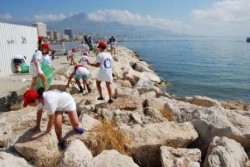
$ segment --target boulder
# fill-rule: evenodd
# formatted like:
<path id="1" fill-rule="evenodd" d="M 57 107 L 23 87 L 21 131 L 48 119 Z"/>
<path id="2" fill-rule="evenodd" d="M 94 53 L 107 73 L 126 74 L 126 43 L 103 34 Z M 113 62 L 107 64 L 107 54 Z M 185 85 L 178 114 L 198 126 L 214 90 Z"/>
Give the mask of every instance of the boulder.
<path id="1" fill-rule="evenodd" d="M 58 142 L 55 134 L 54 131 L 47 135 L 37 134 L 32 133 L 31 130 L 29 130 L 19 138 L 15 145 L 15 148 L 19 154 L 20 154 L 27 159 L 30 159 L 37 163 L 36 166 L 54 166 L 58 164 L 59 162 L 60 153 L 57 144 Z"/>
<path id="2" fill-rule="evenodd" d="M 5 122 L 7 123 L 0 123 L 0 137 L 1 135 L 0 142 L 0 147 L 8 147 L 10 139 L 11 139 L 12 135 L 12 129 L 9 123 Z"/>
<path id="3" fill-rule="evenodd" d="M 199 110 L 195 110 L 192 114 L 192 119 L 193 119 L 192 123 L 199 134 L 199 138 L 196 143 L 203 153 L 206 153 L 206 151 L 213 138 L 216 136 L 224 136 L 235 140 L 240 143 L 245 149 L 249 149 L 250 147 L 250 115 L 241 111 L 242 112 L 231 111 L 229 112 L 222 108 L 204 108 Z"/>
<path id="4" fill-rule="evenodd" d="M 161 153 L 161 157 L 162 167 L 200 167 L 201 157 L 201 151 L 198 149 L 192 149 L 180 148 L 176 149 L 171 147 L 163 146 L 160 149 Z"/>
<path id="5" fill-rule="evenodd" d="M 64 156 L 62 160 L 61 166 L 66 166 L 83 167 L 87 167 L 87 165 L 93 158 L 92 154 L 87 148 L 84 143 L 79 140 L 74 140 L 76 141 L 72 141 L 65 152 L 64 151 Z"/>
<path id="6" fill-rule="evenodd" d="M 120 154 L 118 151 L 114 150 L 104 150 L 97 156 L 88 164 L 88 167 L 111 167 L 109 166 L 116 167 L 140 167 L 135 163 L 134 163 L 132 158 L 125 155 Z"/>
<path id="7" fill-rule="evenodd" d="M 143 75 L 147 77 L 153 82 L 160 83 L 161 81 L 161 80 L 159 76 L 156 76 L 158 75 L 152 72 L 142 72 Z"/>
<path id="8" fill-rule="evenodd" d="M 87 114 L 83 114 L 79 117 L 81 118 L 79 118 L 83 128 L 85 129 L 83 130 L 90 131 L 96 126 L 100 124 L 101 122 L 95 119 Z"/>
<path id="9" fill-rule="evenodd" d="M 115 90 L 114 97 L 116 98 L 123 97 L 132 96 L 130 95 L 134 96 L 137 96 L 138 98 L 139 94 L 139 93 L 137 89 L 134 89 L 121 87 L 120 88 L 116 88 Z"/>
<path id="10" fill-rule="evenodd" d="M 237 142 L 226 137 L 217 137 L 217 136 L 213 138 L 213 140 L 209 146 L 209 147 L 205 161 L 203 165 L 205 167 L 219 167 L 217 166 L 224 167 L 247 167 L 249 165 L 249 160 L 246 153 L 245 152 L 243 147 Z"/>
<path id="11" fill-rule="evenodd" d="M 9 153 L 4 152 L 0 152 L 0 167 L 7 167 L 11 166 L 16 167 L 32 167 L 25 159 L 18 156 L 13 155 Z"/>
<path id="12" fill-rule="evenodd" d="M 124 98 L 119 98 L 115 99 L 113 103 L 111 104 L 106 103 L 102 103 L 95 105 L 95 110 L 97 110 L 101 108 L 105 108 L 109 110 L 113 110 L 117 109 L 124 110 L 132 110 L 130 111 L 138 110 L 142 110 L 142 105 L 140 99 L 136 96 L 134 96 L 130 95 L 132 96 L 122 97 Z"/>
<path id="13" fill-rule="evenodd" d="M 212 99 L 208 97 L 204 96 L 196 96 L 192 97 L 185 97 L 183 100 L 192 104 L 193 104 L 204 107 L 220 106 L 220 102 L 218 100 Z"/>
<path id="14" fill-rule="evenodd" d="M 124 87 L 128 87 L 128 88 L 132 87 L 131 82 L 128 80 L 124 80 L 121 82 L 121 86 Z"/>
<path id="15" fill-rule="evenodd" d="M 120 128 L 125 135 L 129 142 L 128 146 L 128 150 L 133 154 L 134 159 L 138 160 L 138 163 L 143 166 L 160 166 L 160 156 L 159 152 L 161 145 L 165 145 L 177 148 L 178 147 L 186 147 L 194 141 L 198 136 L 197 132 L 194 129 L 191 123 L 187 123 L 189 122 L 179 124 L 172 122 L 163 122 L 165 123 L 147 124 L 143 126 L 137 125 L 131 127 L 127 126 L 121 126 Z"/>

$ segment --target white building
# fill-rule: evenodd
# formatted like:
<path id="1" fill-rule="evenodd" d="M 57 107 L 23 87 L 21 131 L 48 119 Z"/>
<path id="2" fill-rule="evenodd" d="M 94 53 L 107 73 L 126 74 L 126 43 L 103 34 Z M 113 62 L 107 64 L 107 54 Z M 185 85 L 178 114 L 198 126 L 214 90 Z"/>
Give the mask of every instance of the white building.
<path id="1" fill-rule="evenodd" d="M 39 36 L 47 37 L 47 25 L 43 23 L 39 22 L 36 22 L 32 24 L 33 27 L 37 27 L 37 31 Z"/>
<path id="2" fill-rule="evenodd" d="M 20 54 L 27 57 L 26 62 L 27 63 L 29 63 L 35 50 L 37 50 L 37 44 L 38 40 L 37 36 L 38 36 L 36 28 L 29 26 L 13 25 L 15 24 L 0 23 L 0 72 L 0 76 L 4 76 L 12 74 L 14 70 L 13 59 L 14 55 Z"/>

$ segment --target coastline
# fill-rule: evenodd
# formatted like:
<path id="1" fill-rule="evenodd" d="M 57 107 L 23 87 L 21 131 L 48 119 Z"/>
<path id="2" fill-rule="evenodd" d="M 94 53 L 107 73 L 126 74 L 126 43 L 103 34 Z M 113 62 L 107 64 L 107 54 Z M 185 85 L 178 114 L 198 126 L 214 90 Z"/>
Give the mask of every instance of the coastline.
<path id="1" fill-rule="evenodd" d="M 34 125 L 36 117 L 36 113 L 33 108 L 15 108 L 18 110 L 1 113 L 0 122 L 0 131 L 5 138 L 0 139 L 0 150 L 13 154 L 17 152 L 27 160 L 45 165 L 61 164 L 61 163 L 73 165 L 78 162 L 67 162 L 67 154 L 75 159 L 80 157 L 73 153 L 82 152 L 91 154 L 87 161 L 90 163 L 96 163 L 100 157 L 111 149 L 116 150 L 121 153 L 115 153 L 116 157 L 124 156 L 128 158 L 131 166 L 160 166 L 164 163 L 163 150 L 172 150 L 185 149 L 186 151 L 196 151 L 195 158 L 187 161 L 201 165 L 207 163 L 206 159 L 210 154 L 213 147 L 209 145 L 216 139 L 217 140 L 216 136 L 228 138 L 229 141 L 238 142 L 237 147 L 242 148 L 240 155 L 244 157 L 244 160 L 239 160 L 243 164 L 247 163 L 250 153 L 250 121 L 249 108 L 228 106 L 227 107 L 220 101 L 206 97 L 200 96 L 177 98 L 173 97 L 161 89 L 162 80 L 150 66 L 133 51 L 120 45 L 117 49 L 117 54 L 113 56 L 113 70 L 114 80 L 112 85 L 114 92 L 114 103 L 109 105 L 106 101 L 97 101 L 98 93 L 96 89 L 94 77 L 97 69 L 89 67 L 91 74 L 90 84 L 92 91 L 89 95 L 86 91 L 82 94 L 77 94 L 78 90 L 74 82 L 70 85 L 70 89 L 66 90 L 65 86 L 68 78 L 74 67 L 67 65 L 61 63 L 68 63 L 63 56 L 60 65 L 64 66 L 57 71 L 52 84 L 52 88 L 69 91 L 72 95 L 77 105 L 77 109 L 81 123 L 86 131 L 83 136 L 70 133 L 71 129 L 69 121 L 65 116 L 64 125 L 64 134 L 72 149 L 67 149 L 65 153 L 61 152 L 57 149 L 57 141 L 54 132 L 45 137 L 38 140 L 30 140 L 30 136 L 34 135 L 29 131 Z M 124 146 L 109 143 L 118 136 L 120 141 L 122 140 L 128 152 L 125 153 L 118 149 Z M 102 131 L 96 131 L 96 127 L 101 126 L 105 126 L 105 122 L 111 122 L 115 125 L 110 126 Z M 46 114 L 43 114 L 42 130 L 46 129 L 47 118 Z M 109 129 L 119 130 L 119 135 L 113 135 L 105 132 Z M 107 97 L 107 92 L 104 84 L 102 84 L 104 97 Z M 91 53 L 89 57 L 92 63 L 95 59 L 95 55 Z M 80 141 L 80 145 L 84 145 L 85 149 L 77 145 L 73 144 Z M 127 161 L 121 158 L 124 166 L 128 166 Z M 119 161 L 119 158 L 113 158 L 108 162 Z M 105 145 L 105 141 L 108 141 L 107 147 L 102 148 L 101 146 Z M 111 135 L 111 138 L 105 138 L 105 135 Z M 81 159 L 81 162 L 86 163 L 86 159 Z M 189 152 L 187 156 L 195 156 Z M 100 135 L 104 138 L 99 142 Z M 168 157 L 172 160 L 176 159 L 173 157 Z M 18 92 L 20 97 L 23 94 Z M 179 155 L 183 158 L 185 155 Z M 223 156 L 227 156 L 226 152 Z M 18 105 L 21 105 L 20 100 Z M 121 137 L 122 135 L 126 140 Z"/>

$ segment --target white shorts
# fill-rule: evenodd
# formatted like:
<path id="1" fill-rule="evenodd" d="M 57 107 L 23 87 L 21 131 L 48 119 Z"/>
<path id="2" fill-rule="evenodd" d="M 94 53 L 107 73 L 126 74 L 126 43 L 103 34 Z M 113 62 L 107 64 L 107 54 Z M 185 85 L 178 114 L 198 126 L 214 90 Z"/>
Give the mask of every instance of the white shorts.
<path id="1" fill-rule="evenodd" d="M 36 68 L 32 65 L 30 65 L 29 70 L 29 74 L 33 77 L 37 77 L 38 75 Z M 40 67 L 39 71 L 41 71 L 39 72 L 43 74 L 43 72 Z"/>

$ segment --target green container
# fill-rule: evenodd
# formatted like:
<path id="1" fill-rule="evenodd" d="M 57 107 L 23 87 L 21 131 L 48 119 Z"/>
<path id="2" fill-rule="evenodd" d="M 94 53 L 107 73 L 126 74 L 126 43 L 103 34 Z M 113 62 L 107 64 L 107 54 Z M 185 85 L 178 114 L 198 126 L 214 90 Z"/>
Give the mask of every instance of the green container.
<path id="1" fill-rule="evenodd" d="M 23 63 L 20 65 L 21 69 L 21 73 L 29 73 L 29 66 L 30 65 Z"/>
<path id="2" fill-rule="evenodd" d="M 43 72 L 47 78 L 47 85 L 46 90 L 47 90 L 49 89 L 53 78 L 54 72 L 53 68 L 45 61 L 42 61 L 41 66 L 41 68 Z M 41 86 L 42 88 L 42 79 L 39 78 L 37 84 L 35 85 L 35 89 L 38 90 Z"/>

